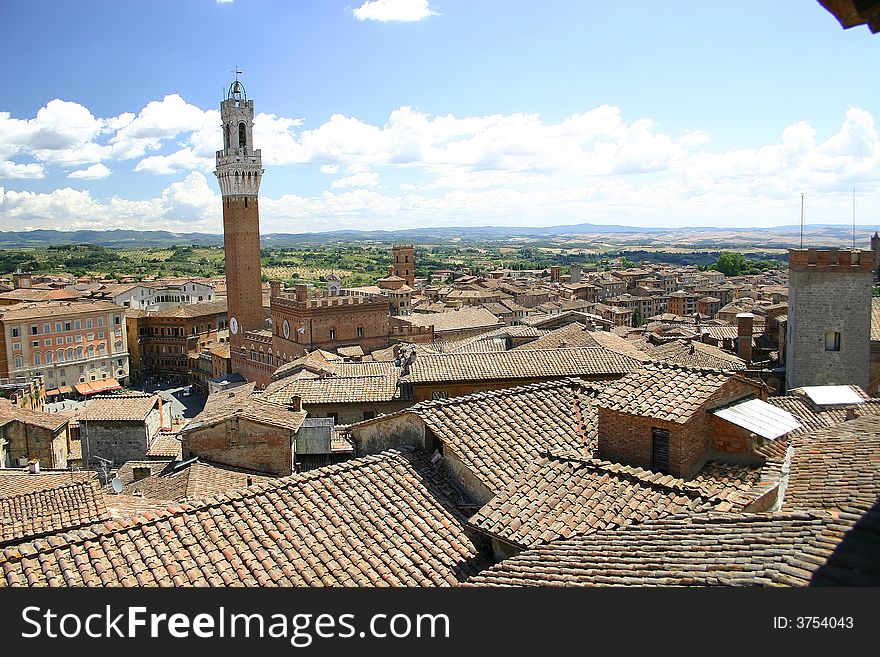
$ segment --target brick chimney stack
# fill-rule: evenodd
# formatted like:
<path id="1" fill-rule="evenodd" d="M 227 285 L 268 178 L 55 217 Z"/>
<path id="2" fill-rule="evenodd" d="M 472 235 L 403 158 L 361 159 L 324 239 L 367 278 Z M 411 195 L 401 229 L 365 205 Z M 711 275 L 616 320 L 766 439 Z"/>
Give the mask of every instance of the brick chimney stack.
<path id="1" fill-rule="evenodd" d="M 751 364 L 752 358 L 753 325 L 755 316 L 751 313 L 740 313 L 736 315 L 737 323 L 737 355 L 748 363 L 746 364 Z"/>

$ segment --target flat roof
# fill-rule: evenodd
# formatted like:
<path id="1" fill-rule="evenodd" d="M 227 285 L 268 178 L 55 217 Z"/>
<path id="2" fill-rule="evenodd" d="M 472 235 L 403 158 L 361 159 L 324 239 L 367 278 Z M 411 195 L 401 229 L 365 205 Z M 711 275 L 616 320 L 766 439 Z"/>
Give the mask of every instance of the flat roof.
<path id="1" fill-rule="evenodd" d="M 845 385 L 827 385 L 823 386 L 810 386 L 801 388 L 803 391 L 815 405 L 832 405 L 859 404 L 864 402 L 864 398 L 857 393 L 851 386 Z"/>
<path id="2" fill-rule="evenodd" d="M 713 412 L 714 415 L 767 439 L 775 439 L 801 427 L 800 422 L 789 412 L 758 399 L 750 399 Z"/>

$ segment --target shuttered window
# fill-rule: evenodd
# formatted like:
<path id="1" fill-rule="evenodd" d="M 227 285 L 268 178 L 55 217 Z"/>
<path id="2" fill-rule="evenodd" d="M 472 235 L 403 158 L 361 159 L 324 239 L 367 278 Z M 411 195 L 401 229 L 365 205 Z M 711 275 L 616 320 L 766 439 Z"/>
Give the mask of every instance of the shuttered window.
<path id="1" fill-rule="evenodd" d="M 664 429 L 652 428 L 652 463 L 651 470 L 668 473 L 669 469 L 669 431 Z"/>

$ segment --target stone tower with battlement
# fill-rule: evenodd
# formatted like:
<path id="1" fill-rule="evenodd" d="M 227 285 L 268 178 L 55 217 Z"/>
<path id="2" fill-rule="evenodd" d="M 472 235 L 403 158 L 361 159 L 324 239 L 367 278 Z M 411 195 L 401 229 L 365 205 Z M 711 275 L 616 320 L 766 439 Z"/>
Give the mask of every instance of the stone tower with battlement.
<path id="1" fill-rule="evenodd" d="M 414 287 L 414 245 L 397 245 L 392 247 L 392 274 L 405 280 L 408 286 Z"/>
<path id="2" fill-rule="evenodd" d="M 869 383 L 869 374 L 872 290 L 874 267 L 873 251 L 864 250 L 810 249 L 790 249 L 789 254 L 789 304 L 786 337 L 786 389 L 820 385 L 859 385 L 867 390 Z"/>
<path id="3" fill-rule="evenodd" d="M 244 331 L 263 329 L 265 324 L 262 302 L 260 256 L 259 212 L 258 193 L 263 172 L 260 149 L 254 149 L 253 138 L 254 102 L 248 99 L 243 84 L 237 79 L 230 85 L 226 98 L 220 104 L 224 149 L 216 152 L 216 175 L 221 191 L 223 206 L 223 222 L 228 311 L 231 345 L 233 353 L 233 369 L 235 369 L 235 352 L 243 347 Z"/>

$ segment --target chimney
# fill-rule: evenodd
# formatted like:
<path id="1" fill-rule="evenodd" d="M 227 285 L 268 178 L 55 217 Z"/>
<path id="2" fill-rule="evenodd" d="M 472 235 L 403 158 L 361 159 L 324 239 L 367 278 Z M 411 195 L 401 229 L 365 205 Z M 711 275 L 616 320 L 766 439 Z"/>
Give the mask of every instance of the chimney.
<path id="1" fill-rule="evenodd" d="M 296 301 L 301 302 L 307 301 L 308 297 L 308 286 L 304 284 L 298 283 L 295 287 L 295 295 Z"/>
<path id="2" fill-rule="evenodd" d="M 751 364 L 752 358 L 752 346 L 754 315 L 751 313 L 740 313 L 736 315 L 737 323 L 737 355 L 748 363 L 746 364 Z"/>
<path id="3" fill-rule="evenodd" d="M 297 395 L 293 395 L 288 403 L 288 409 L 292 412 L 302 412 L 302 401 L 301 396 Z"/>
<path id="4" fill-rule="evenodd" d="M 31 273 L 23 273 L 21 269 L 17 269 L 13 275 L 13 284 L 15 289 L 31 288 Z"/>
<path id="5" fill-rule="evenodd" d="M 28 462 L 28 469 L 30 474 L 40 474 L 40 465 L 39 460 L 32 460 Z"/>
<path id="6" fill-rule="evenodd" d="M 274 298 L 282 296 L 282 281 L 274 280 L 270 282 L 270 297 Z"/>
<path id="7" fill-rule="evenodd" d="M 141 466 L 135 466 L 132 468 L 133 478 L 134 481 L 138 481 L 150 476 L 151 476 L 152 472 L 150 466 L 139 465 Z"/>

